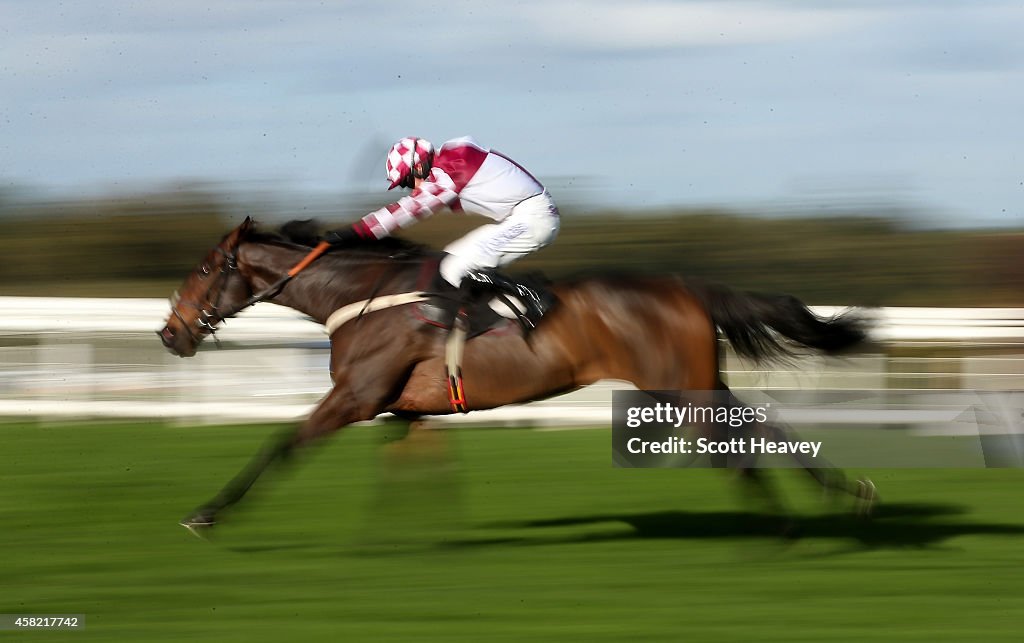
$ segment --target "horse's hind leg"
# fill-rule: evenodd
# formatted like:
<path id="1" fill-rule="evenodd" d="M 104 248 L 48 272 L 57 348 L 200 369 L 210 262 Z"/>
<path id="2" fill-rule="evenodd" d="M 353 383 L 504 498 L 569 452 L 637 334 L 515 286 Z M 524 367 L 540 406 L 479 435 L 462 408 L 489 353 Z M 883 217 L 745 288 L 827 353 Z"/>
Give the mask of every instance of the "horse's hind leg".
<path id="1" fill-rule="evenodd" d="M 843 493 L 854 497 L 856 501 L 856 510 L 858 514 L 865 515 L 869 514 L 878 498 L 875 486 L 869 479 L 850 481 L 841 469 L 834 467 L 822 458 L 815 461 L 807 454 L 797 452 L 792 454 L 794 459 L 828 495 Z M 765 437 L 773 441 L 789 441 L 793 440 L 792 432 L 779 423 L 772 422 L 759 425 Z"/>
<path id="2" fill-rule="evenodd" d="M 756 506 L 761 511 L 768 511 L 773 527 L 780 536 L 793 537 L 797 536 L 797 527 L 780 491 L 767 470 L 757 467 L 757 455 L 748 453 L 730 455 L 729 465 L 736 470 L 740 480 L 746 490 L 742 498 L 749 503 L 752 497 L 756 498 Z M 755 425 L 745 424 L 736 430 L 717 423 L 713 426 L 719 440 L 733 438 L 737 438 L 745 442 L 750 437 L 750 427 Z M 747 407 L 732 392 L 724 382 L 718 381 L 715 404 L 723 404 L 730 408 L 738 407 L 742 408 Z"/>

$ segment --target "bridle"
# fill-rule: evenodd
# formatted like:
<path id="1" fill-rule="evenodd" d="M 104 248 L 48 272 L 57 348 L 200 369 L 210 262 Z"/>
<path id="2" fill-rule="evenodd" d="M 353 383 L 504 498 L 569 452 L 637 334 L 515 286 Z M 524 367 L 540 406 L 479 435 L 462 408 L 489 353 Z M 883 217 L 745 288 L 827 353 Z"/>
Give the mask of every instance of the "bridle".
<path id="1" fill-rule="evenodd" d="M 172 300 L 172 314 L 179 320 L 193 342 L 198 344 L 206 335 L 213 336 L 217 342 L 216 333 L 217 327 L 222 321 L 238 313 L 242 308 L 222 312 L 218 309 L 227 284 L 232 273 L 238 270 L 238 265 L 236 252 L 237 248 L 229 250 L 218 247 L 215 249 L 225 258 L 219 272 L 206 291 L 203 304 L 186 304 L 200 310 L 195 322 L 198 331 L 194 334 L 191 324 L 187 323 L 179 309 L 177 295 Z M 207 263 L 203 263 L 197 270 L 200 274 L 200 279 L 205 279 L 211 271 Z M 216 298 L 211 296 L 216 287 Z"/>
<path id="2" fill-rule="evenodd" d="M 241 241 L 237 241 L 234 247 L 227 250 L 219 246 L 215 249 L 225 258 L 220 273 L 207 289 L 204 296 L 205 304 L 187 304 L 200 311 L 194 323 L 198 331 L 193 332 L 192 324 L 188 324 L 179 310 L 177 294 L 172 299 L 172 313 L 181 323 L 192 342 L 197 345 L 207 336 L 213 336 L 219 347 L 216 335 L 217 325 L 251 306 L 278 294 L 288 282 L 330 248 L 330 244 L 325 241 L 317 245 L 298 263 L 283 276 L 265 289 L 248 297 L 245 301 L 220 311 L 220 303 L 231 275 L 238 270 L 237 248 Z M 166 325 L 162 331 L 157 331 L 166 345 L 173 334 Z M 198 269 L 201 280 L 211 273 L 208 264 L 202 263 Z M 216 298 L 211 297 L 216 286 Z M 166 337 L 162 333 L 169 333 L 171 337 Z"/>

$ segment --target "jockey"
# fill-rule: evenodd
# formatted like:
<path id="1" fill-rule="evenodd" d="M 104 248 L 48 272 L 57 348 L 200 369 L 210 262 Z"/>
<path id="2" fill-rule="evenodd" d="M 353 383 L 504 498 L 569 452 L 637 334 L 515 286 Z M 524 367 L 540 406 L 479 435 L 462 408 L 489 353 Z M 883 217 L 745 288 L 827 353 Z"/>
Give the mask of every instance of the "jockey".
<path id="1" fill-rule="evenodd" d="M 471 292 L 488 289 L 537 302 L 536 293 L 495 273 L 495 269 L 506 265 L 551 243 L 560 231 L 559 213 L 551 196 L 540 182 L 516 162 L 496 151 L 482 146 L 469 136 L 446 141 L 436 152 L 429 141 L 419 138 L 403 138 L 391 148 L 386 163 L 389 190 L 399 186 L 412 189 L 411 194 L 367 215 L 350 227 L 328 233 L 325 238 L 333 244 L 344 244 L 363 239 L 381 239 L 445 208 L 483 215 L 495 221 L 474 230 L 446 247 L 435 286 L 441 296 L 434 304 L 441 312 L 439 321 L 446 327 L 450 325 L 460 305 L 467 300 Z"/>

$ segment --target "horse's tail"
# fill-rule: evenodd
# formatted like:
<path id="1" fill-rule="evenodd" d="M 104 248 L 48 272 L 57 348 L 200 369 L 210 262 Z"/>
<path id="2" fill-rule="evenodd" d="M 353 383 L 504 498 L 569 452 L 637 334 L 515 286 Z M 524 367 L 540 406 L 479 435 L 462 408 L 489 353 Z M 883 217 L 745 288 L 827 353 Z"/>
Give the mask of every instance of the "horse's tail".
<path id="1" fill-rule="evenodd" d="M 757 360 L 794 355 L 800 347 L 812 348 L 830 354 L 835 354 L 859 344 L 866 339 L 868 323 L 863 317 L 848 312 L 831 318 L 823 318 L 816 315 L 800 300 L 790 295 L 774 295 L 738 292 L 720 285 L 687 283 L 687 288 L 701 300 L 716 326 L 724 333 L 738 354 Z"/>

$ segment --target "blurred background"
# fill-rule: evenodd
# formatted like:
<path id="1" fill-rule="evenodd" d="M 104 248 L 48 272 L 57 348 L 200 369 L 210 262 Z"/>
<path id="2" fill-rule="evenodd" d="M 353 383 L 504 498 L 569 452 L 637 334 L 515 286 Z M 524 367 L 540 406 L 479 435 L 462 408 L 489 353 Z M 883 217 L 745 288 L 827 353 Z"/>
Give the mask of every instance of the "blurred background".
<path id="1" fill-rule="evenodd" d="M 565 215 L 557 243 L 514 266 L 558 277 L 591 271 L 623 270 L 694 275 L 743 289 L 791 293 L 814 305 L 884 307 L 910 331 L 891 331 L 884 362 L 871 361 L 874 385 L 895 371 L 903 383 L 963 389 L 962 372 L 998 375 L 991 387 L 1018 386 L 1020 307 L 1024 305 L 1024 180 L 1015 125 L 1024 109 L 1024 7 L 1007 0 L 918 2 L 647 2 L 447 2 L 444 8 L 415 3 L 182 2 L 169 7 L 124 1 L 91 5 L 2 1 L 0 97 L 0 296 L 149 299 L 132 304 L 41 304 L 9 299 L 3 334 L 7 397 L 61 400 L 121 395 L 96 384 L 104 374 L 145 397 L 167 384 L 187 399 L 197 392 L 176 382 L 201 365 L 178 366 L 141 332 L 160 326 L 168 296 L 212 244 L 247 215 L 270 227 L 293 218 L 316 218 L 326 227 L 342 225 L 389 201 L 382 162 L 391 142 L 409 134 L 442 142 L 465 133 L 514 157 L 545 181 Z M 323 336 L 303 327 L 290 354 L 313 371 L 301 401 L 310 404 L 326 387 Z M 486 220 L 443 213 L 402 233 L 438 248 Z M 263 361 L 230 351 L 217 357 L 237 380 L 246 364 L 258 383 Z M 228 325 L 221 348 L 240 348 L 254 339 Z M 48 373 L 74 370 L 89 363 L 77 378 L 53 378 Z"/>
<path id="2" fill-rule="evenodd" d="M 791 293 L 814 305 L 912 307 L 908 332 L 892 331 L 885 362 L 871 361 L 873 386 L 895 371 L 903 382 L 962 389 L 961 373 L 993 372 L 996 388 L 1018 385 L 1020 315 L 1011 310 L 1024 304 L 1024 179 L 1015 125 L 1024 108 L 1024 6 L 1011 1 L 789 2 L 451 2 L 440 8 L 415 2 L 371 3 L 104 3 L 100 6 L 0 1 L 3 64 L 0 87 L 0 297 L 133 298 L 132 305 L 9 299 L 0 329 L 6 398 L 44 398 L 69 413 L 68 399 L 198 395 L 187 373 L 215 360 L 226 361 L 221 378 L 253 374 L 239 389 L 240 403 L 277 356 L 260 360 L 256 351 L 221 351 L 182 368 L 146 334 L 160 326 L 169 293 L 223 233 L 249 215 L 268 227 L 295 218 L 316 218 L 326 227 L 343 224 L 387 203 L 383 164 L 390 143 L 414 133 L 436 142 L 467 133 L 515 158 L 545 181 L 563 211 L 563 228 L 555 245 L 513 266 L 557 277 L 594 270 L 673 272 L 704 277 L 741 289 Z M 327 387 L 324 337 L 294 317 L 295 335 L 286 347 L 272 328 L 228 326 L 221 349 L 270 344 L 310 373 L 295 399 L 310 403 Z M 486 220 L 443 213 L 402 233 L 438 248 Z M 911 329 L 936 320 L 953 333 Z M 979 327 L 1011 327 L 994 341 Z M 997 313 L 956 312 L 964 307 L 1001 308 Z M 963 359 L 989 360 L 979 368 Z"/>
<path id="3" fill-rule="evenodd" d="M 400 0 L 392 3 L 184 2 L 168 7 L 124 1 L 87 5 L 1 1 L 0 135 L 0 294 L 163 296 L 219 234 L 250 214 L 265 224 L 312 216 L 339 225 L 387 202 L 383 165 L 386 150 L 398 137 L 415 134 L 436 142 L 467 134 L 517 159 L 546 182 L 566 215 L 559 243 L 522 268 L 541 268 L 555 275 L 610 265 L 702 275 L 740 287 L 785 291 L 822 305 L 1021 306 L 1024 181 L 1015 125 L 1023 111 L 1024 9 L 1008 0 L 769 2 L 450 2 L 443 8 Z M 445 216 L 409 231 L 416 238 L 439 244 L 484 221 Z"/>

